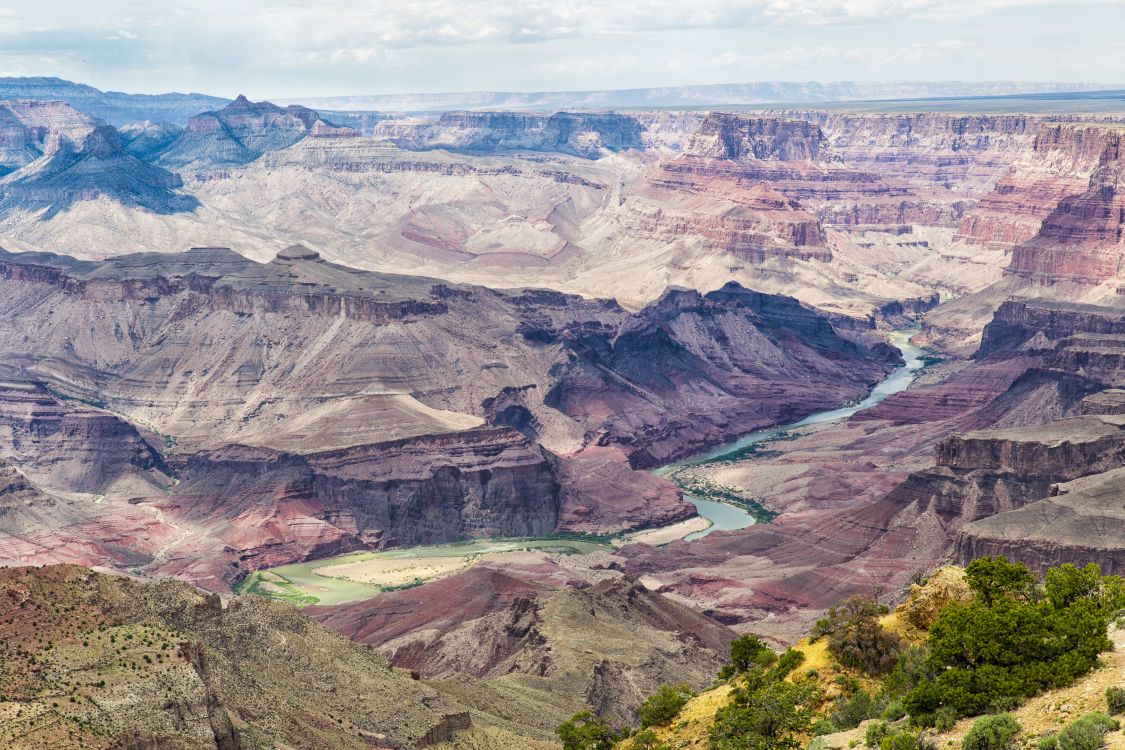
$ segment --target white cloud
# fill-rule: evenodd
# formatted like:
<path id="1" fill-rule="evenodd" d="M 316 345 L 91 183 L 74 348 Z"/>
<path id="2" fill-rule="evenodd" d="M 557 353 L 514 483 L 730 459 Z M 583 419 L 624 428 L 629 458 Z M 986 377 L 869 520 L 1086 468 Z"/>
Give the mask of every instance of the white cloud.
<path id="1" fill-rule="evenodd" d="M 298 85 L 309 91 L 442 90 L 452 88 L 592 88 L 753 80 L 764 75 L 783 80 L 902 77 L 949 78 L 1051 78 L 1063 69 L 1073 79 L 1078 59 L 1090 62 L 1087 79 L 1115 81 L 1125 78 L 1125 63 L 1113 50 L 1111 30 L 1125 28 L 1125 0 L 516 0 L 197 0 L 191 4 L 145 0 L 41 0 L 33 5 L 0 10 L 0 68 L 72 77 L 106 87 L 158 90 L 173 88 L 235 93 L 242 89 L 287 93 Z M 991 68 L 967 64 L 988 59 Z M 985 48 L 1004 49 L 1008 58 Z"/>

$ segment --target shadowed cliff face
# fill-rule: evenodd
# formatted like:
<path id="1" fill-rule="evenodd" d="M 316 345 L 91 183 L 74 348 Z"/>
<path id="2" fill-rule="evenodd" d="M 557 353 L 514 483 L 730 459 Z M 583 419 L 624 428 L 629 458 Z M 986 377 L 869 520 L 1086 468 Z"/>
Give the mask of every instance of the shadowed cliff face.
<path id="1" fill-rule="evenodd" d="M 252 102 L 242 95 L 222 109 L 192 116 L 181 133 L 152 155 L 160 165 L 178 169 L 189 170 L 205 167 L 245 164 L 269 152 L 284 149 L 312 134 L 325 135 L 330 130 L 342 135 L 356 135 L 350 128 L 339 128 L 323 121 L 314 110 L 295 105 L 282 108 L 268 102 Z"/>
<path id="2" fill-rule="evenodd" d="M 89 132 L 79 149 L 68 140 L 59 140 L 54 150 L 0 180 L 0 211 L 47 209 L 41 219 L 47 220 L 78 202 L 104 197 L 127 206 L 133 206 L 155 213 L 164 214 L 193 210 L 199 206 L 197 198 L 177 192 L 183 181 L 176 175 L 142 161 L 125 150 L 119 133 L 110 126 L 98 126 Z"/>

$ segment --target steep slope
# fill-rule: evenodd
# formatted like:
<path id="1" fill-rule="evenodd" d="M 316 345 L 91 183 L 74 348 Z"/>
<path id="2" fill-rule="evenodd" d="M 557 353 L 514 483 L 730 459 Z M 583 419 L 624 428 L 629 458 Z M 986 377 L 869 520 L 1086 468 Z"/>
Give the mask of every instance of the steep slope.
<path id="1" fill-rule="evenodd" d="M 164 748 L 235 750 L 269 746 L 300 749 L 457 747 L 476 733 L 466 709 L 391 667 L 377 653 L 313 623 L 293 608 L 251 596 L 224 607 L 217 596 L 205 597 L 181 582 L 141 583 L 72 566 L 0 569 L 0 587 L 6 593 L 0 602 L 0 674 L 4 701 L 0 705 L 0 740 L 5 747 Z"/>
<path id="2" fill-rule="evenodd" d="M 1083 187 L 1063 197 L 1055 193 L 1039 206 L 1029 199 L 1020 200 L 1044 215 L 1033 237 L 1014 246 L 1003 278 L 980 291 L 954 301 L 926 317 L 926 340 L 948 350 L 964 351 L 973 346 L 984 322 L 1005 300 L 1041 298 L 1121 306 L 1125 236 L 1122 232 L 1122 132 L 1120 125 L 1104 124 L 1044 131 L 1063 162 L 1081 165 L 1059 170 L 1080 175 Z M 1067 181 L 1056 188 L 1069 189 Z"/>
<path id="3" fill-rule="evenodd" d="M 0 176 L 32 162 L 50 148 L 54 140 L 63 139 L 76 144 L 81 143 L 95 126 L 97 122 L 60 101 L 8 100 L 0 102 Z"/>
<path id="4" fill-rule="evenodd" d="M 470 572 L 411 591 L 391 593 L 351 605 L 311 608 L 312 617 L 362 642 L 376 645 L 395 665 L 415 670 L 478 711 L 503 714 L 546 733 L 578 710 L 592 710 L 620 725 L 634 723 L 637 706 L 662 684 L 687 682 L 698 688 L 708 683 L 721 665 L 734 633 L 692 610 L 652 592 L 631 578 L 608 579 L 581 590 L 568 586 L 551 592 L 492 571 Z M 484 610 L 475 607 L 450 609 L 438 590 L 482 590 L 495 591 Z M 414 602 L 409 631 L 397 622 L 407 601 Z"/>
<path id="5" fill-rule="evenodd" d="M 37 218 L 47 219 L 66 210 L 74 203 L 104 197 L 124 206 L 136 207 L 153 213 L 164 214 L 194 210 L 199 204 L 195 198 L 177 191 L 183 184 L 179 177 L 163 169 L 147 164 L 125 150 L 120 134 L 110 126 L 100 126 L 91 130 L 79 148 L 65 140 L 58 141 L 56 148 L 38 159 L 0 179 L 0 212 L 44 212 Z"/>

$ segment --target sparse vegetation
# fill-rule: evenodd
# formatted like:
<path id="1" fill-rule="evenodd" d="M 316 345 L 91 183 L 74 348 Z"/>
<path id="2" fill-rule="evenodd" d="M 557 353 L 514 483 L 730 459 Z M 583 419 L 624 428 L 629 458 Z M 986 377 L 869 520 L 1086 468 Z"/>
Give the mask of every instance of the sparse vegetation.
<path id="1" fill-rule="evenodd" d="M 1021 730 L 1019 723 L 1008 713 L 985 716 L 977 720 L 972 726 L 962 742 L 963 750 L 1008 750 L 1013 747 L 1015 739 Z"/>
<path id="2" fill-rule="evenodd" d="M 611 750 L 616 743 L 623 738 L 625 733 L 616 730 L 610 726 L 608 722 L 589 711 L 583 711 L 576 714 L 557 728 L 556 732 L 562 744 L 564 750 Z"/>
<path id="3" fill-rule="evenodd" d="M 1066 727 L 1058 734 L 1057 741 L 1058 750 L 1098 750 L 1104 743 L 1105 734 L 1120 729 L 1120 722 L 1102 713 L 1090 713 L 1078 719 Z"/>
<path id="4" fill-rule="evenodd" d="M 816 709 L 822 699 L 817 683 L 807 678 L 790 681 L 786 679 L 803 660 L 788 652 L 779 658 L 755 636 L 743 636 L 732 643 L 731 651 L 732 663 L 728 675 L 734 683 L 730 703 L 718 711 L 708 740 L 711 750 L 769 750 L 800 747 L 802 737 L 811 733 Z"/>
<path id="5" fill-rule="evenodd" d="M 1117 686 L 1112 686 L 1107 688 L 1105 694 L 1107 706 L 1107 711 L 1109 715 L 1120 715 L 1125 713 L 1125 688 Z"/>
<path id="6" fill-rule="evenodd" d="M 642 730 L 654 726 L 663 726 L 669 724 L 676 716 L 687 702 L 697 694 L 686 683 L 673 686 L 664 685 L 654 694 L 645 700 L 638 710 L 638 716 Z"/>

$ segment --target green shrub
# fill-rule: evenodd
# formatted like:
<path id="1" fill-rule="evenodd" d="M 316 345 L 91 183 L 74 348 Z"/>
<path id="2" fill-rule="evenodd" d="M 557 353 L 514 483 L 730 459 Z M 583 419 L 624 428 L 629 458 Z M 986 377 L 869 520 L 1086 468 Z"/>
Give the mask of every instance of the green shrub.
<path id="1" fill-rule="evenodd" d="M 974 600 L 966 604 L 953 603 L 944 609 L 928 635 L 925 668 L 936 678 L 919 682 L 904 699 L 905 707 L 914 720 L 923 725 L 933 724 L 936 709 L 947 705 L 963 716 L 1010 708 L 1045 690 L 1070 684 L 1096 666 L 1098 654 L 1112 647 L 1105 633 L 1110 617 L 1125 596 L 1125 585 L 1120 578 L 1101 575 L 1093 564 L 1081 569 L 1067 564 L 1048 571 L 1041 597 L 1026 566 L 1009 563 L 1003 558 L 980 558 L 966 567 L 966 578 L 974 592 Z"/>
<path id="2" fill-rule="evenodd" d="M 879 746 L 883 738 L 888 734 L 889 730 L 887 723 L 883 722 L 873 722 L 865 729 L 865 745 L 869 748 L 875 748 Z"/>
<path id="3" fill-rule="evenodd" d="M 1096 750 L 1102 746 L 1105 734 L 1120 728 L 1119 722 L 1102 713 L 1090 713 L 1076 720 L 1062 730 L 1058 736 L 1058 750 Z"/>
<path id="4" fill-rule="evenodd" d="M 853 694 L 844 693 L 836 698 L 829 713 L 829 717 L 835 725 L 841 729 L 848 729 L 858 726 L 861 722 L 874 717 L 878 712 L 874 701 L 870 693 L 858 688 Z"/>
<path id="5" fill-rule="evenodd" d="M 790 648 L 785 651 L 778 659 L 772 670 L 773 674 L 777 679 L 781 679 L 787 676 L 805 661 L 805 654 L 801 651 Z"/>
<path id="6" fill-rule="evenodd" d="M 950 707 L 943 706 L 933 713 L 933 727 L 936 731 L 944 733 L 953 728 L 958 718 L 956 710 Z"/>
<path id="7" fill-rule="evenodd" d="M 894 699 L 889 701 L 879 714 L 879 718 L 890 721 L 895 721 L 902 718 L 906 715 L 906 711 L 901 701 L 902 700 Z"/>
<path id="8" fill-rule="evenodd" d="M 738 674 L 747 672 L 757 667 L 768 667 L 777 661 L 777 655 L 762 641 L 758 637 L 751 634 L 746 634 L 735 639 L 730 645 L 730 663 L 720 671 L 720 676 L 726 679 Z"/>
<path id="9" fill-rule="evenodd" d="M 1014 739 L 1022 729 L 1014 717 L 1007 713 L 985 716 L 976 721 L 965 736 L 962 742 L 962 750 L 1008 750 L 1013 744 Z"/>
<path id="10" fill-rule="evenodd" d="M 645 700 L 638 710 L 638 716 L 642 729 L 654 726 L 663 726 L 668 724 L 673 720 L 683 707 L 696 694 L 687 683 L 674 686 L 664 685 L 654 694 Z"/>
<path id="11" fill-rule="evenodd" d="M 925 750 L 930 747 L 929 743 L 925 742 L 922 735 L 908 730 L 890 732 L 880 740 L 879 746 L 879 750 Z"/>
<path id="12" fill-rule="evenodd" d="M 1037 750 L 1057 750 L 1058 746 L 1058 737 L 1057 733 L 1049 733 L 1042 736 L 1036 741 Z"/>
<path id="13" fill-rule="evenodd" d="M 1119 715 L 1125 712 L 1125 688 L 1115 686 L 1107 688 L 1105 694 L 1108 712 L 1111 715 Z"/>
<path id="14" fill-rule="evenodd" d="M 810 732 L 815 709 L 821 700 L 815 684 L 805 682 L 767 681 L 750 680 L 746 686 L 733 690 L 731 702 L 718 711 L 709 736 L 709 747 L 713 750 L 795 750 L 801 746 L 801 738 Z"/>
<path id="15" fill-rule="evenodd" d="M 632 739 L 631 747 L 635 750 L 669 750 L 669 746 L 665 743 L 659 740 L 655 734 L 651 729 L 643 729 L 635 734 Z"/>
<path id="16" fill-rule="evenodd" d="M 603 719 L 588 711 L 583 711 L 576 714 L 557 728 L 556 733 L 559 737 L 564 750 L 611 750 L 618 741 L 623 738 L 623 734 L 616 731 Z"/>
<path id="17" fill-rule="evenodd" d="M 897 635 L 885 629 L 873 617 L 862 617 L 835 631 L 829 638 L 828 647 L 831 654 L 845 666 L 873 675 L 884 675 L 893 670 L 902 647 L 901 641 Z"/>
<path id="18" fill-rule="evenodd" d="M 821 718 L 814 723 L 809 733 L 815 737 L 834 733 L 838 731 L 836 726 L 829 718 Z"/>

